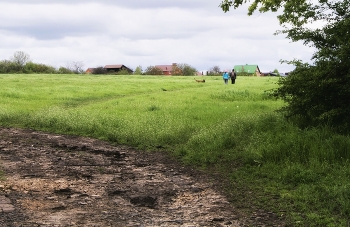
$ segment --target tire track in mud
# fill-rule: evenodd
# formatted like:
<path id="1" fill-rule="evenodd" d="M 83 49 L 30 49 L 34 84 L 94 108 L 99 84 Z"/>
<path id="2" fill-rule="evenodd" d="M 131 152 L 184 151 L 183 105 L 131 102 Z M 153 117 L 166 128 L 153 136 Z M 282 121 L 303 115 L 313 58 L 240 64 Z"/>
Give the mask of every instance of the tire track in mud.
<path id="1" fill-rule="evenodd" d="M 93 139 L 80 137 L 57 135 L 33 131 L 7 128 L 0 128 L 0 165 L 5 174 L 5 180 L 0 182 L 0 209 L 0 226 L 7 226 L 245 226 L 243 219 L 239 220 L 241 216 L 215 188 L 212 181 L 204 174 L 178 164 L 175 160 L 161 152 L 142 152 L 123 146 L 113 146 L 105 142 Z"/>

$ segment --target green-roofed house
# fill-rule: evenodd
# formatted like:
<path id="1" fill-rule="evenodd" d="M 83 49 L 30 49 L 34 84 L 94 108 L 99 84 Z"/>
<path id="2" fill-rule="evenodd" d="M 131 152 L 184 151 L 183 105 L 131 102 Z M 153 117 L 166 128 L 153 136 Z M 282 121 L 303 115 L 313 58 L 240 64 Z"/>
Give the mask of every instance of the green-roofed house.
<path id="1" fill-rule="evenodd" d="M 234 69 L 237 74 L 241 73 L 254 74 L 257 76 L 261 76 L 262 74 L 259 69 L 258 65 L 251 65 L 245 64 L 247 65 L 236 65 L 235 64 Z"/>

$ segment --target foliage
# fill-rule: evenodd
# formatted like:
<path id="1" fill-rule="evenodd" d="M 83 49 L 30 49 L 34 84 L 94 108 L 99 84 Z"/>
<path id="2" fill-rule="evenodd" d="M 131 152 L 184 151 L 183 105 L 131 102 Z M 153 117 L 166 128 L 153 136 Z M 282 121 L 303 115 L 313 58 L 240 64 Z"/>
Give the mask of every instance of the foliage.
<path id="1" fill-rule="evenodd" d="M 142 75 L 142 66 L 137 66 L 134 72 L 134 75 Z"/>
<path id="2" fill-rule="evenodd" d="M 131 74 L 128 70 L 124 69 L 120 69 L 122 70 L 118 71 L 117 75 L 127 75 Z"/>
<path id="3" fill-rule="evenodd" d="M 208 71 L 208 75 L 211 76 L 217 76 L 221 75 L 221 70 L 219 66 L 215 66 L 211 67 Z"/>
<path id="4" fill-rule="evenodd" d="M 35 63 L 30 60 L 30 55 L 22 51 L 16 51 L 10 60 L 0 60 L 0 74 L 11 74 L 15 73 L 19 74 L 21 73 L 30 74 L 34 73 L 43 74 L 63 74 L 82 73 L 83 71 L 82 66 L 84 65 L 80 62 L 73 62 L 68 65 L 70 66 L 66 68 L 61 66 L 58 70 L 51 66 L 39 63 Z"/>
<path id="5" fill-rule="evenodd" d="M 107 70 L 102 66 L 98 66 L 100 67 L 97 67 L 92 70 L 92 74 L 107 74 Z"/>
<path id="6" fill-rule="evenodd" d="M 28 74 L 35 73 L 40 73 L 38 74 L 46 73 L 50 74 L 51 73 L 57 73 L 57 71 L 54 67 L 43 64 L 40 64 L 31 62 L 27 62 L 23 68 L 23 72 L 26 73 L 30 73 Z"/>
<path id="7" fill-rule="evenodd" d="M 289 78 L 281 79 L 279 83 L 280 87 L 274 91 L 273 95 L 286 101 L 287 106 L 282 109 L 286 116 L 291 117 L 299 123 L 308 126 L 329 124 L 337 130 L 345 132 L 350 132 L 350 108 L 345 100 L 349 100 L 350 94 L 350 46 L 349 42 L 350 38 L 350 0 L 320 0 L 316 1 L 296 0 L 281 0 L 275 1 L 261 0 L 254 0 L 249 8 L 248 13 L 250 15 L 259 7 L 259 12 L 276 11 L 280 8 L 283 8 L 283 13 L 277 17 L 284 29 L 275 34 L 284 34 L 293 41 L 304 41 L 304 44 L 315 47 L 316 51 L 312 57 L 313 65 L 305 64 L 297 60 L 286 62 L 297 67 L 291 74 Z M 220 6 L 226 12 L 232 7 L 236 8 L 243 3 L 241 0 L 224 0 Z M 312 28 L 309 24 L 320 22 L 324 24 L 322 27 Z"/>
<path id="8" fill-rule="evenodd" d="M 184 75 L 183 74 L 183 70 L 182 72 L 183 67 L 181 67 L 181 64 L 174 64 L 172 67 L 171 75 L 178 76 Z"/>
<path id="9" fill-rule="evenodd" d="M 22 51 L 16 51 L 13 56 L 11 60 L 14 63 L 22 67 L 24 67 L 25 64 L 30 61 L 30 57 L 29 54 L 26 53 Z"/>
<path id="10" fill-rule="evenodd" d="M 278 70 L 279 69 L 274 69 L 273 73 L 276 73 L 277 76 L 281 76 Z"/>
<path id="11" fill-rule="evenodd" d="M 163 75 L 163 71 L 159 68 L 154 66 L 148 66 L 145 71 L 144 74 L 147 75 Z"/>
<path id="12" fill-rule="evenodd" d="M 60 74 L 72 74 L 75 72 L 73 72 L 69 69 L 61 66 L 58 70 L 57 73 Z"/>
<path id="13" fill-rule="evenodd" d="M 342 71 L 343 67 L 339 67 L 329 62 L 328 64 L 325 62 L 321 64 L 317 63 L 316 66 L 311 66 L 307 64 L 300 65 L 291 75 L 285 78 L 281 78 L 279 82 L 281 86 L 274 91 L 274 96 L 282 98 L 288 105 L 280 110 L 285 113 L 285 115 L 298 123 L 302 126 L 325 124 L 331 125 L 341 131 L 347 131 L 350 127 L 350 107 L 347 100 L 350 100 L 350 73 Z"/>
<path id="14" fill-rule="evenodd" d="M 179 63 L 181 64 L 175 64 L 177 65 L 173 66 L 171 74 L 173 75 L 190 76 L 194 76 L 196 74 L 197 70 L 195 68 L 188 64 L 184 63 Z"/>
<path id="15" fill-rule="evenodd" d="M 22 73 L 23 67 L 9 60 L 4 60 L 0 61 L 0 73 L 4 74 L 13 73 Z"/>

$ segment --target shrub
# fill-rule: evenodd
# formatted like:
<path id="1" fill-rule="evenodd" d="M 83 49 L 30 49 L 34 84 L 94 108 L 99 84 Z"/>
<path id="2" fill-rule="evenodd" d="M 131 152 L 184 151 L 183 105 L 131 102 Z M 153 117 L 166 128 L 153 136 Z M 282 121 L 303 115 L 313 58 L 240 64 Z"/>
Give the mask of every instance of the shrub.
<path id="1" fill-rule="evenodd" d="M 107 71 L 104 67 L 100 66 L 95 68 L 94 68 L 92 72 L 92 74 L 107 74 Z"/>
<path id="2" fill-rule="evenodd" d="M 154 66 L 148 66 L 145 71 L 144 74 L 147 75 L 163 75 L 163 71 L 159 68 Z"/>

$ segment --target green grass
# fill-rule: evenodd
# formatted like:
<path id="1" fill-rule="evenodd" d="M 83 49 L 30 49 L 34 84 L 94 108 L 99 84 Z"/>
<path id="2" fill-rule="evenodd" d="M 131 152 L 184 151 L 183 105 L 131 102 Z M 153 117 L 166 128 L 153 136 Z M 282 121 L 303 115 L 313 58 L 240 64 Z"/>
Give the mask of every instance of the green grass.
<path id="1" fill-rule="evenodd" d="M 284 119 L 274 111 L 284 105 L 281 101 L 269 98 L 266 91 L 276 87 L 277 78 L 261 77 L 238 77 L 235 85 L 225 85 L 220 77 L 206 77 L 206 83 L 196 83 L 192 77 L 146 76 L 40 75 L 0 75 L 1 88 L 0 93 L 0 126 L 30 128 L 44 131 L 93 137 L 109 141 L 116 144 L 125 144 L 150 151 L 160 149 L 169 151 L 178 157 L 185 163 L 220 175 L 226 191 L 233 204 L 249 214 L 257 210 L 276 213 L 288 226 L 346 226 L 350 212 L 350 164 L 350 136 L 336 134 L 327 128 L 313 128 L 301 130 Z"/>

